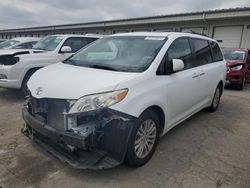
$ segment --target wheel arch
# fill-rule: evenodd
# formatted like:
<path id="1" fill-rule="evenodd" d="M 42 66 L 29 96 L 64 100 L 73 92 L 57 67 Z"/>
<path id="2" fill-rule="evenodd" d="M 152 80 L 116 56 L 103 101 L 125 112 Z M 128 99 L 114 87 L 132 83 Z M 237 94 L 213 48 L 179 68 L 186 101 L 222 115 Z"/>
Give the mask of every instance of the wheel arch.
<path id="1" fill-rule="evenodd" d="M 150 106 L 143 111 L 142 113 L 146 112 L 147 111 L 151 111 L 155 112 L 158 116 L 160 121 L 160 128 L 161 126 L 160 134 L 162 134 L 165 128 L 165 114 L 162 108 L 156 105 L 151 105 L 153 106 Z"/>
<path id="2" fill-rule="evenodd" d="M 26 78 L 31 76 L 33 73 L 42 68 L 44 67 L 34 67 L 29 69 L 28 69 L 24 75 L 22 79 L 21 86 L 22 86 Z"/>
<path id="3" fill-rule="evenodd" d="M 221 96 L 223 94 L 224 90 L 224 83 L 221 79 L 217 86 L 218 87 L 219 86 L 221 90 Z"/>

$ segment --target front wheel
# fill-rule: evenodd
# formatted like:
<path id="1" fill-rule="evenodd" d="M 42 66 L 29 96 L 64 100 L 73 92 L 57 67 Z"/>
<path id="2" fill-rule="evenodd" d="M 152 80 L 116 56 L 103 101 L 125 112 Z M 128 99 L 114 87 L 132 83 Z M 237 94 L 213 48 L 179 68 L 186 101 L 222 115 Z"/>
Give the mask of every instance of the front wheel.
<path id="1" fill-rule="evenodd" d="M 160 123 L 158 115 L 155 112 L 151 111 L 145 111 L 139 118 L 132 131 L 130 139 L 128 144 L 128 148 L 126 156 L 126 161 L 128 165 L 133 166 L 141 166 L 145 164 L 150 160 L 154 153 L 158 143 L 159 137 L 160 127 Z"/>
<path id="2" fill-rule="evenodd" d="M 220 102 L 221 95 L 222 93 L 222 89 L 221 85 L 218 85 L 215 91 L 215 92 L 211 106 L 207 109 L 209 110 L 207 111 L 214 112 L 218 109 Z"/>

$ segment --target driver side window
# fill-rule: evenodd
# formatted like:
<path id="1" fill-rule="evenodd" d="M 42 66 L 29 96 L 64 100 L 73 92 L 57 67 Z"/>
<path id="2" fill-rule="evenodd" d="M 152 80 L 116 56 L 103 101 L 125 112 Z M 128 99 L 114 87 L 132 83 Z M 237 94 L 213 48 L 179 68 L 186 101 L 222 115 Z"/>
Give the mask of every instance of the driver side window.
<path id="1" fill-rule="evenodd" d="M 192 54 L 191 48 L 190 45 L 188 38 L 182 38 L 175 40 L 171 45 L 167 52 L 168 62 L 172 61 L 172 59 L 179 59 L 183 60 L 184 64 L 184 70 L 185 70 L 189 69 L 193 67 Z"/>
<path id="2" fill-rule="evenodd" d="M 88 38 L 80 37 L 73 37 L 68 39 L 67 39 L 63 45 L 63 46 L 67 46 L 71 47 L 72 51 L 72 53 L 75 53 L 76 52 L 88 44 L 94 41 L 90 40 L 92 41 L 89 41 Z"/>

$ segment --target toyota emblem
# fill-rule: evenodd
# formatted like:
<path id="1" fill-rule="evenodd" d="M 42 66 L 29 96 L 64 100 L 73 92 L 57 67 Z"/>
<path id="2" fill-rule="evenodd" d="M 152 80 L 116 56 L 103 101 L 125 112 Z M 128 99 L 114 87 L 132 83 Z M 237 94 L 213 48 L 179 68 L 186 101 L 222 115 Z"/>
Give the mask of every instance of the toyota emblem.
<path id="1" fill-rule="evenodd" d="M 38 95 L 41 95 L 43 91 L 43 88 L 42 87 L 38 87 L 35 92 L 37 96 Z"/>

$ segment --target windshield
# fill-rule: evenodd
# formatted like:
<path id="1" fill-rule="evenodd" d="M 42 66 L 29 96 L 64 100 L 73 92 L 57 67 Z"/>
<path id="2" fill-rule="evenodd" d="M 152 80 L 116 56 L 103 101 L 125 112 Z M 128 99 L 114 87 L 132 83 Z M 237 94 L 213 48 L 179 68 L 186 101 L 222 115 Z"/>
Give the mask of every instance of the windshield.
<path id="1" fill-rule="evenodd" d="M 18 43 L 19 43 L 19 41 L 13 40 L 10 40 L 0 43 L 0 49 L 2 49 L 10 47 Z"/>
<path id="2" fill-rule="evenodd" d="M 95 68 L 111 70 L 115 71 L 134 72 L 141 72 L 146 70 L 151 64 L 162 47 L 166 41 L 166 37 L 151 37 L 125 36 L 119 37 L 113 36 L 115 37 L 111 37 L 103 38 L 98 40 L 94 43 L 73 56 L 69 59 L 65 60 L 64 63 L 72 64 L 78 66 L 90 67 Z"/>
<path id="3" fill-rule="evenodd" d="M 56 49 L 56 48 L 63 39 L 63 37 L 61 36 L 48 36 L 42 39 L 31 48 L 36 49 L 43 50 L 52 51 Z"/>
<path id="4" fill-rule="evenodd" d="M 244 60 L 245 56 L 245 52 L 243 51 L 224 51 L 223 54 L 224 52 L 224 56 L 226 60 Z"/>

